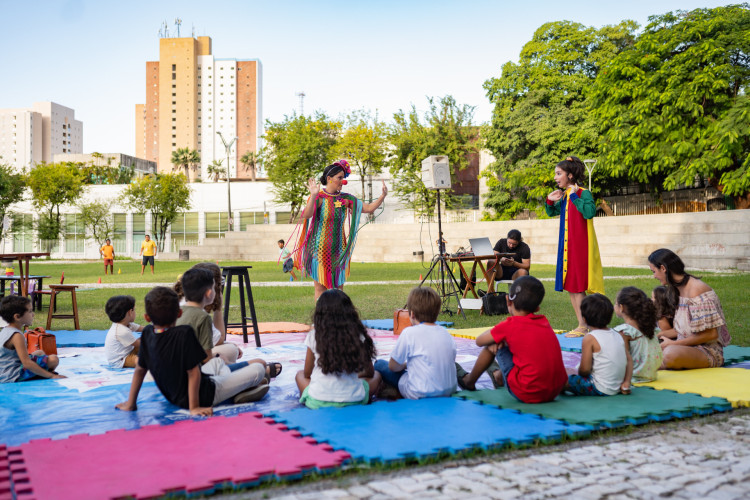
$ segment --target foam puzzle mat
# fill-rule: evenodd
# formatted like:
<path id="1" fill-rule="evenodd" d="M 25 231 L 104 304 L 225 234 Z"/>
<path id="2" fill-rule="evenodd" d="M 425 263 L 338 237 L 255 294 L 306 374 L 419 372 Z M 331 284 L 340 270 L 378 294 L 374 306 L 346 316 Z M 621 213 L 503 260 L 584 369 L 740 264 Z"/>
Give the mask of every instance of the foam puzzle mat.
<path id="1" fill-rule="evenodd" d="M 292 322 L 258 322 L 259 334 L 280 333 L 291 333 L 306 332 L 310 331 L 310 325 Z M 242 335 L 242 328 L 228 328 L 226 333 L 234 335 Z M 251 323 L 248 326 L 248 334 L 252 334 L 253 332 Z"/>
<path id="2" fill-rule="evenodd" d="M 378 319 L 374 320 L 363 320 L 362 322 L 365 326 L 367 328 L 378 330 L 393 330 L 393 319 Z M 447 328 L 453 326 L 453 322 L 436 321 L 436 324 L 441 325 Z"/>
<path id="3" fill-rule="evenodd" d="M 352 455 L 353 460 L 371 463 L 389 463 L 437 456 L 442 453 L 451 453 L 478 448 L 493 449 L 512 444 L 530 444 L 537 440 L 558 441 L 564 437 L 586 436 L 590 431 L 586 427 L 567 424 L 557 420 L 551 420 L 453 398 L 431 398 L 419 400 L 399 400 L 395 402 L 377 402 L 373 404 L 315 410 L 301 409 L 274 415 L 275 419 L 307 436 L 311 436 L 320 442 L 326 442 L 336 449 L 344 449 Z M 388 439 L 373 438 L 379 435 Z"/>
<path id="4" fill-rule="evenodd" d="M 658 389 L 666 389 L 684 393 L 693 393 L 708 397 L 719 397 L 727 399 L 735 407 L 750 406 L 750 371 L 742 368 L 726 368 L 722 367 L 679 371 L 665 370 L 659 371 L 657 381 L 637 385 Z"/>
<path id="5" fill-rule="evenodd" d="M 254 412 L 236 416 L 186 421 L 163 427 L 153 426 L 130 431 L 120 430 L 94 436 L 80 435 L 58 441 L 38 440 L 7 450 L 12 466 L 11 473 L 18 498 L 66 500 L 113 498 L 150 498 L 176 494 L 189 496 L 210 494 L 228 487 L 248 487 L 272 480 L 300 478 L 309 473 L 326 473 L 339 466 L 350 457 L 345 451 L 334 451 L 327 445 L 320 445 Z M 96 474 L 90 469 L 95 464 Z"/>
<path id="6" fill-rule="evenodd" d="M 103 347 L 108 330 L 56 330 L 47 332 L 55 335 L 57 347 Z M 139 338 L 141 334 L 140 332 L 133 332 L 135 337 Z"/>
<path id="7" fill-rule="evenodd" d="M 453 336 L 458 338 L 462 338 L 475 339 L 480 335 L 486 331 L 492 328 L 492 326 L 488 327 L 475 328 L 461 329 L 449 329 L 449 333 Z M 564 330 L 552 330 L 557 334 L 562 333 Z M 578 352 L 580 352 L 580 340 L 579 343 L 579 347 Z"/>
<path id="8" fill-rule="evenodd" d="M 461 391 L 453 396 L 457 398 L 476 401 L 484 404 L 541 416 L 545 418 L 562 420 L 571 424 L 582 425 L 592 429 L 614 428 L 629 425 L 641 425 L 651 422 L 668 420 L 731 410 L 731 404 L 724 398 L 708 398 L 693 394 L 682 394 L 672 391 L 658 391 L 642 387 L 635 387 L 630 395 L 619 395 L 603 397 L 593 397 L 562 395 L 550 403 L 530 404 L 522 403 L 509 394 L 506 389 L 471 391 Z"/>
<path id="9" fill-rule="evenodd" d="M 723 352 L 724 356 L 725 366 L 745 361 L 750 360 L 750 347 L 746 347 L 731 345 L 724 347 Z"/>

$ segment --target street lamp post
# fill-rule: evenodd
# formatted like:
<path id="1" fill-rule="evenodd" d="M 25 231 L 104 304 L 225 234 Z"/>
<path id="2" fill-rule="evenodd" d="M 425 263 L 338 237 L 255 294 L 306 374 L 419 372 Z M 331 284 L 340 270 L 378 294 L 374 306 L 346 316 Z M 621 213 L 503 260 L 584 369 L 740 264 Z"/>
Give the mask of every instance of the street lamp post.
<path id="1" fill-rule="evenodd" d="M 228 144 L 219 130 L 217 133 L 221 139 L 226 151 L 227 165 L 227 184 L 228 206 L 228 231 L 233 231 L 233 218 L 231 206 L 230 176 L 230 160 L 231 148 L 234 143 L 237 139 L 237 137 L 232 138 L 232 139 Z"/>
<path id="2" fill-rule="evenodd" d="M 584 162 L 587 171 L 589 175 L 589 181 L 588 188 L 590 192 L 591 190 L 591 180 L 595 165 L 596 165 L 597 161 L 596 159 L 585 159 Z"/>

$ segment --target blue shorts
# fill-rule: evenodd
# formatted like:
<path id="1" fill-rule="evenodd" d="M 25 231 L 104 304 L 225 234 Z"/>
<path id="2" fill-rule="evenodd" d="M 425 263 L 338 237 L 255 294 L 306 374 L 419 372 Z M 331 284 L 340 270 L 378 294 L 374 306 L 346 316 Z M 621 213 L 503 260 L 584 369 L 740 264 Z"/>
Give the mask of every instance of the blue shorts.
<path id="1" fill-rule="evenodd" d="M 576 395 L 585 396 L 605 396 L 607 395 L 597 390 L 591 377 L 585 377 L 578 375 L 569 375 L 568 380 L 568 386 L 565 390 Z"/>
<path id="2" fill-rule="evenodd" d="M 142 266 L 144 266 L 149 265 L 154 266 L 154 256 L 143 256 L 142 259 Z"/>
<path id="3" fill-rule="evenodd" d="M 33 355 L 29 355 L 29 358 L 35 363 L 43 369 L 48 370 L 48 355 L 39 356 Z M 34 372 L 24 368 L 18 377 L 17 382 L 27 381 L 36 378 L 42 378 Z"/>

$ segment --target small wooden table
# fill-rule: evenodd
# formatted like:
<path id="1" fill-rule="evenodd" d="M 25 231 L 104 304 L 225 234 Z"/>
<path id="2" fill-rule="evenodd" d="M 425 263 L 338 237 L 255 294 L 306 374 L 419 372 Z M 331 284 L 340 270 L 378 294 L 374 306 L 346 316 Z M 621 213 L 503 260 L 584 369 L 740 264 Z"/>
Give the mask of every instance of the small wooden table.
<path id="1" fill-rule="evenodd" d="M 20 278 L 21 295 L 25 297 L 28 296 L 29 270 L 29 263 L 31 259 L 37 257 L 50 256 L 50 252 L 22 252 L 18 253 L 0 254 L 0 261 L 4 260 L 8 260 L 12 261 L 17 259 L 19 263 L 19 267 L 18 274 Z M 24 267 L 24 262 L 25 264 L 25 270 Z"/>
<path id="2" fill-rule="evenodd" d="M 493 272 L 488 272 L 484 265 L 484 261 L 497 259 L 496 255 L 484 255 L 480 256 L 470 255 L 463 255 L 459 256 L 446 258 L 449 262 L 457 262 L 462 275 L 468 284 L 463 291 L 463 297 L 465 299 L 470 290 L 475 298 L 480 298 L 474 286 L 471 276 L 474 276 L 478 265 L 487 283 L 488 289 L 488 293 L 494 293 L 495 271 L 491 268 Z M 467 272 L 463 264 L 465 262 L 473 262 L 470 273 Z"/>

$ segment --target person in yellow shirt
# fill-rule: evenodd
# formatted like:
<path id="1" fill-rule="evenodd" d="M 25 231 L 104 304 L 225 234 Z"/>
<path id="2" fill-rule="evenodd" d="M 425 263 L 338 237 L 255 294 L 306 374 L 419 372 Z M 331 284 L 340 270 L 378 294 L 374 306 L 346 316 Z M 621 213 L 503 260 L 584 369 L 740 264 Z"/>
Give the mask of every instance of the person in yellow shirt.
<path id="1" fill-rule="evenodd" d="M 151 236 L 147 234 L 141 246 L 140 255 L 142 255 L 142 265 L 141 276 L 143 273 L 147 264 L 150 264 L 152 274 L 154 274 L 154 259 L 156 255 L 157 251 L 157 246 L 155 242 L 149 238 Z"/>
<path id="2" fill-rule="evenodd" d="M 113 267 L 114 256 L 115 254 L 114 248 L 111 244 L 110 239 L 106 239 L 104 244 L 100 249 L 100 256 L 103 257 L 105 273 L 105 276 L 108 272 L 107 266 L 109 266 L 111 274 L 114 274 Z"/>

